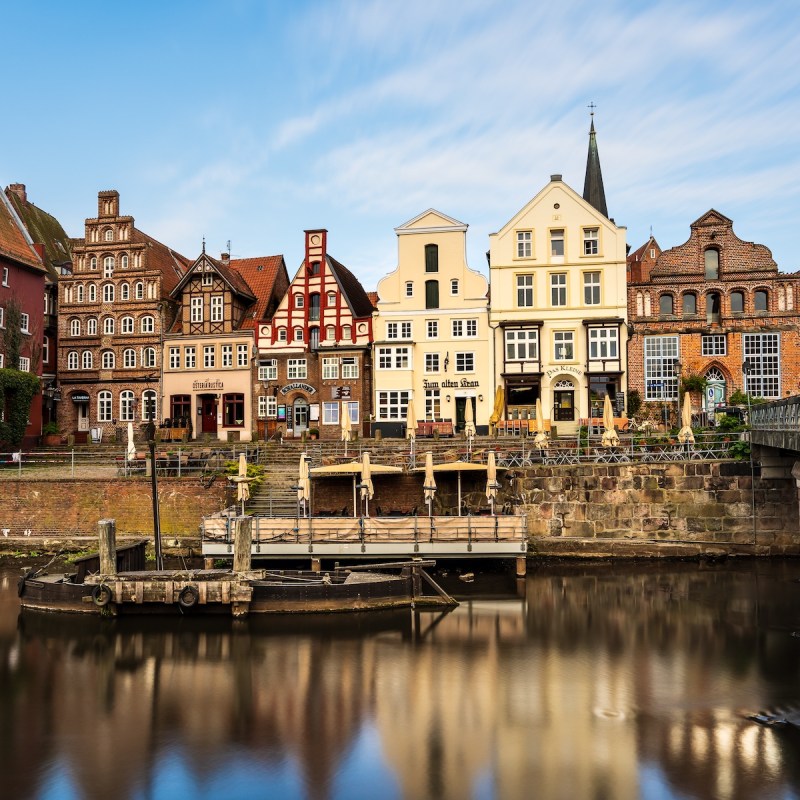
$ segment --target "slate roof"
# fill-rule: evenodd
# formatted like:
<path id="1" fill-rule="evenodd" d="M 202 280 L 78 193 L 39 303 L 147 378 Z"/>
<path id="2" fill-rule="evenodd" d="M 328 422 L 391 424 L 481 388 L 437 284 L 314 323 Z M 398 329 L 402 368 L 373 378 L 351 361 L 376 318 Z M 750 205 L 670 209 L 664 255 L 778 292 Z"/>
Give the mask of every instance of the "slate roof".
<path id="1" fill-rule="evenodd" d="M 584 200 L 591 204 L 594 208 L 608 218 L 608 213 L 601 170 L 593 118 L 590 129 L 590 138 L 583 195 Z"/>
<path id="2" fill-rule="evenodd" d="M 45 268 L 26 231 L 22 222 L 4 192 L 0 192 L 0 255 L 36 271 L 45 272 Z"/>
<path id="3" fill-rule="evenodd" d="M 327 259 L 329 267 L 337 279 L 355 317 L 360 318 L 371 316 L 375 310 L 374 304 L 358 279 L 343 265 L 328 254 Z"/>

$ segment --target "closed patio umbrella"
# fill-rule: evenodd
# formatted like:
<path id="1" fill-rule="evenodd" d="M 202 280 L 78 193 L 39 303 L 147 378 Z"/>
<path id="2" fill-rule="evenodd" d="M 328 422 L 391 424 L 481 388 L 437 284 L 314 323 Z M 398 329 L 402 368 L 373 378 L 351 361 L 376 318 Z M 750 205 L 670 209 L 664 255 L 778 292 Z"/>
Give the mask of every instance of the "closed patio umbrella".
<path id="1" fill-rule="evenodd" d="M 476 429 L 474 421 L 474 413 L 473 409 L 472 398 L 468 397 L 466 398 L 465 413 L 465 426 L 464 431 L 466 436 L 471 439 L 476 435 Z"/>
<path id="2" fill-rule="evenodd" d="M 496 427 L 502 416 L 504 403 L 504 392 L 502 386 L 497 385 L 492 415 L 490 417 L 489 424 Z"/>
<path id="3" fill-rule="evenodd" d="M 361 496 L 365 501 L 366 516 L 369 516 L 369 501 L 374 495 L 374 487 L 372 481 L 372 476 L 370 460 L 370 456 L 368 452 L 364 452 L 362 458 L 361 481 L 362 486 L 361 491 Z"/>
<path id="4" fill-rule="evenodd" d="M 344 451 L 345 457 L 347 454 L 347 443 L 351 440 L 352 432 L 352 426 L 349 411 L 349 407 L 347 403 L 343 403 L 342 406 L 343 411 L 341 423 L 341 438 L 345 444 Z"/>
<path id="5" fill-rule="evenodd" d="M 546 447 L 549 440 L 545 430 L 541 398 L 537 398 L 536 403 L 536 434 L 534 438 L 534 445 L 539 448 L 542 449 Z"/>
<path id="6" fill-rule="evenodd" d="M 310 476 L 307 458 L 305 452 L 301 453 L 298 474 L 298 487 L 297 494 L 298 502 L 303 504 L 305 509 L 308 510 L 310 498 Z"/>
<path id="7" fill-rule="evenodd" d="M 603 419 L 604 431 L 601 442 L 603 447 L 615 447 L 619 445 L 619 439 L 614 426 L 613 410 L 611 404 L 610 397 L 607 393 L 604 400 Z"/>
<path id="8" fill-rule="evenodd" d="M 425 462 L 425 471 L 423 487 L 424 491 L 424 498 L 429 508 L 429 516 L 432 516 L 432 505 L 436 490 L 436 484 L 433 469 L 433 456 L 432 452 L 427 452 Z"/>
<path id="9" fill-rule="evenodd" d="M 134 442 L 134 436 L 133 423 L 129 422 L 127 426 L 127 448 L 126 453 L 128 461 L 136 458 L 136 450 Z"/>
<path id="10" fill-rule="evenodd" d="M 691 399 L 689 393 L 685 391 L 682 409 L 682 427 L 678 435 L 679 442 L 683 444 L 694 444 L 695 441 L 691 425 L 692 408 L 691 407 Z"/>
<path id="11" fill-rule="evenodd" d="M 486 496 L 494 515 L 494 510 L 497 493 L 499 486 L 497 479 L 497 471 L 494 451 L 489 451 L 487 458 L 487 471 Z"/>
<path id="12" fill-rule="evenodd" d="M 409 400 L 407 407 L 406 422 L 406 437 L 413 440 L 416 435 L 416 421 L 414 404 L 412 400 Z"/>

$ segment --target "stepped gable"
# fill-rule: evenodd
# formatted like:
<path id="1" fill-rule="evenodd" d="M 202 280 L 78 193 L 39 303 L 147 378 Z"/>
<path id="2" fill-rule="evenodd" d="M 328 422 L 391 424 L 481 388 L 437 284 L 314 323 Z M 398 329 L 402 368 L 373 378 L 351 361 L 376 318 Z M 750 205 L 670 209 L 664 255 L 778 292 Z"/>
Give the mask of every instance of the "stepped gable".
<path id="1" fill-rule="evenodd" d="M 720 261 L 724 268 L 724 274 L 728 277 L 736 276 L 741 279 L 756 279 L 775 276 L 778 270 L 769 247 L 742 240 L 734 233 L 732 220 L 712 208 L 690 225 L 690 236 L 686 243 L 661 252 L 651 273 L 652 282 L 675 284 L 676 277 L 704 281 L 704 251 L 710 247 L 720 250 Z"/>
<path id="2" fill-rule="evenodd" d="M 255 328 L 257 321 L 271 318 L 289 284 L 288 274 L 283 254 L 269 256 L 229 260 L 230 271 L 236 274 L 245 282 L 255 299 L 255 306 L 247 314 L 242 324 L 242 328 Z"/>
<path id="3" fill-rule="evenodd" d="M 25 184 L 11 184 L 6 190 L 6 196 L 23 223 L 33 241 L 43 245 L 44 253 L 43 261 L 51 278 L 57 278 L 63 269 L 68 269 L 72 259 L 72 241 L 56 218 L 36 206 L 27 199 Z"/>
<path id="4" fill-rule="evenodd" d="M 45 272 L 44 265 L 24 227 L 22 222 L 5 194 L 0 192 L 0 257 L 4 256 L 9 259 L 34 270 Z"/>
<path id="5" fill-rule="evenodd" d="M 375 310 L 374 304 L 358 279 L 343 265 L 327 254 L 327 263 L 338 282 L 355 318 L 362 318 L 371 316 Z"/>

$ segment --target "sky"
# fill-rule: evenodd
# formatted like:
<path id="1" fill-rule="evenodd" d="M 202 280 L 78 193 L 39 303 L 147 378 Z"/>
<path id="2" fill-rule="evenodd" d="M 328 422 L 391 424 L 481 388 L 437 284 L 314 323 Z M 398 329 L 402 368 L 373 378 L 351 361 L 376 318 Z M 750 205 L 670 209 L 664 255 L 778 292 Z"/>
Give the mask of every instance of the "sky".
<path id="1" fill-rule="evenodd" d="M 633 250 L 654 234 L 663 249 L 686 241 L 691 223 L 712 207 L 731 218 L 739 238 L 768 245 L 783 272 L 800 271 L 796 242 L 800 211 L 800 7 L 795 0 L 722 1 L 562 0 L 558 3 L 476 0 L 143 0 L 128 2 L 29 0 L 3 5 L 4 119 L 0 128 L 0 184 L 26 183 L 30 201 L 57 217 L 70 236 L 83 236 L 83 220 L 96 214 L 98 190 L 118 189 L 122 214 L 134 215 L 136 227 L 193 259 L 205 244 L 213 256 L 230 248 L 233 258 L 284 253 L 291 276 L 302 262 L 304 229 L 327 228 L 329 253 L 350 268 L 369 291 L 397 265 L 397 227 L 431 207 L 467 224 L 468 265 L 487 273 L 488 234 L 500 228 L 557 173 L 582 194 L 588 142 L 589 106 L 592 102 L 609 213 L 626 231 Z"/>

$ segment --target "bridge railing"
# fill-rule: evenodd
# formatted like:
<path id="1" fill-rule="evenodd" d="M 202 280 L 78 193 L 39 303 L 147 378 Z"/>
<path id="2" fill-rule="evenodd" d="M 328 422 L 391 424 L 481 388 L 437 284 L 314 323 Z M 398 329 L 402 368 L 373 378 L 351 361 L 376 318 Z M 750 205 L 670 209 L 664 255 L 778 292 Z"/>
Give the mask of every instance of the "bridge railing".
<path id="1" fill-rule="evenodd" d="M 800 396 L 795 396 L 752 406 L 750 414 L 750 425 L 754 430 L 775 431 L 783 431 L 800 430 Z"/>

